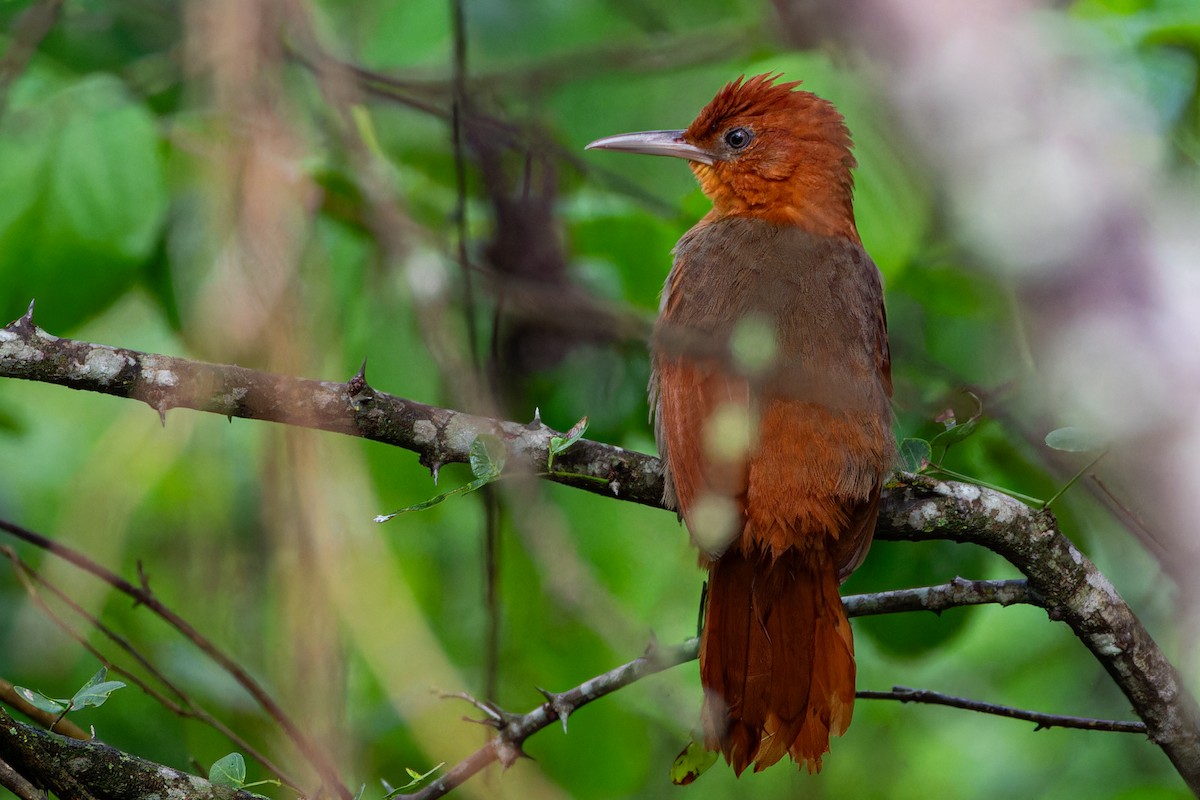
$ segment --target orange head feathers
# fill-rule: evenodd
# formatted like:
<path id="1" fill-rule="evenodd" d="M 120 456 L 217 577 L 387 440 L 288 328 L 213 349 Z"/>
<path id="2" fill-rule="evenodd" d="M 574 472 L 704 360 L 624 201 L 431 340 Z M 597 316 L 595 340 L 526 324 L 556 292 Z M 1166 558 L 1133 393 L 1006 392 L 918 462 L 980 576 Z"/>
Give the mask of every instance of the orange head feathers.
<path id="1" fill-rule="evenodd" d="M 714 216 L 746 216 L 799 226 L 818 234 L 842 236 L 858 242 L 852 204 L 854 160 L 850 135 L 841 115 L 831 103 L 809 92 L 797 91 L 798 82 L 777 83 L 778 74 L 762 74 L 745 80 L 744 76 L 723 87 L 686 130 L 654 131 L 613 136 L 593 141 L 588 147 L 686 158 L 712 203 Z"/>

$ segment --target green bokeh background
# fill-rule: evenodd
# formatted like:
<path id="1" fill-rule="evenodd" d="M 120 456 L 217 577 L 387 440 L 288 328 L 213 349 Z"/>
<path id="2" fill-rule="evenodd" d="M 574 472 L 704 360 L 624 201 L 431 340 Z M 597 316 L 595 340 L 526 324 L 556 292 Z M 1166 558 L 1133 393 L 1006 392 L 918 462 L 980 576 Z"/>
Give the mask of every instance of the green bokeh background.
<path id="1" fill-rule="evenodd" d="M 302 191 L 259 189 L 237 145 L 270 125 L 232 115 L 187 53 L 219 46 L 193 33 L 203 2 L 67 0 L 58 23 L 9 92 L 0 132 L 0 317 L 16 319 L 36 297 L 38 322 L 51 333 L 120 346 L 342 381 L 367 357 L 373 386 L 427 403 L 454 405 L 455 398 L 422 333 L 413 264 L 428 264 L 448 282 L 443 320 L 457 348 L 464 328 L 453 248 L 456 180 L 450 132 L 443 120 L 377 97 L 363 96 L 350 139 L 369 129 L 385 162 L 382 180 L 411 224 L 398 259 L 383 252 L 371 229 L 360 166 L 337 131 L 345 126 L 301 63 L 282 60 L 271 106 L 291 139 L 272 156 Z M 465 467 L 445 467 L 436 488 L 413 454 L 344 437 L 176 410 L 160 418 L 143 404 L 33 383 L 0 381 L 0 515 L 59 540 L 131 578 L 141 562 L 162 599 L 248 668 L 333 752 L 348 784 L 370 798 L 439 762 L 453 763 L 485 742 L 485 730 L 459 720 L 470 708 L 430 690 L 484 692 L 486 621 L 483 496 L 461 497 L 380 527 L 371 518 L 470 480 Z M 676 240 L 706 208 L 682 163 L 581 153 L 591 138 L 629 130 L 680 127 L 732 76 L 778 69 L 840 105 L 857 140 L 857 215 L 864 242 L 886 277 L 895 367 L 898 435 L 930 437 L 959 386 L 1002 387 L 1023 369 L 1010 289 L 959 254 L 923 166 L 908 157 L 869 81 L 837 52 L 789 52 L 773 38 L 769 3 L 706 1 L 660 7 L 625 2 L 467 1 L 469 66 L 487 110 L 559 147 L 552 204 L 571 282 L 648 320 Z M 1087 797 L 1150 800 L 1188 796 L 1160 750 L 1140 736 L 1055 730 L 943 708 L 860 701 L 853 726 L 815 778 L 783 766 L 738 781 L 721 765 L 686 790 L 669 786 L 667 772 L 696 722 L 700 699 L 696 664 L 684 665 L 592 704 L 528 741 L 529 759 L 473 780 L 464 797 Z M 500 492 L 498 704 L 521 713 L 541 702 L 535 687 L 566 689 L 637 656 L 651 639 L 675 643 L 694 633 L 701 578 L 685 534 L 671 515 L 552 485 Z M 1037 608 L 983 608 L 855 621 L 860 688 L 911 686 L 1051 712 L 1127 719 L 1128 704 L 1079 642 Z M 1093 58 L 1152 87 L 1155 129 L 1180 181 L 1196 181 L 1198 4 L 1087 0 L 1043 12 Z M 591 437 L 651 452 L 644 391 L 648 371 L 641 343 L 626 339 L 581 345 L 510 395 L 510 414 L 565 429 L 586 413 Z M 430 85 L 444 106 L 453 38 L 448 3 L 324 1 L 309 6 L 324 46 L 341 59 Z M 133 643 L 204 706 L 286 764 L 297 758 L 246 695 L 178 635 L 92 579 L 23 546 L 16 551 Z M 93 674 L 98 664 L 34 606 L 11 569 L 0 570 L 0 677 L 60 697 Z M 77 718 L 114 746 L 176 767 L 206 766 L 234 748 L 215 731 L 173 715 L 132 687 Z M 1176 657 L 1170 586 L 1128 533 L 1075 492 L 1059 510 L 1061 521 Z M 1070 475 L 1049 468 L 1040 437 L 989 415 L 975 436 L 951 449 L 947 464 L 983 480 L 1046 498 Z M 880 543 L 847 593 L 1016 574 L 997 557 L 961 545 Z M 282 227 L 284 263 L 278 297 L 240 305 L 225 267 L 258 214 Z M 492 235 L 492 211 L 473 167 L 467 211 L 472 254 Z M 64 616 L 121 666 L 129 661 L 76 618 Z M 0 2 L 0 27 L 8 31 L 29 2 Z M 486 290 L 478 283 L 482 348 L 489 346 Z M 247 244 L 242 263 L 279 269 Z M 255 329 L 254 308 L 270 310 L 271 329 Z"/>

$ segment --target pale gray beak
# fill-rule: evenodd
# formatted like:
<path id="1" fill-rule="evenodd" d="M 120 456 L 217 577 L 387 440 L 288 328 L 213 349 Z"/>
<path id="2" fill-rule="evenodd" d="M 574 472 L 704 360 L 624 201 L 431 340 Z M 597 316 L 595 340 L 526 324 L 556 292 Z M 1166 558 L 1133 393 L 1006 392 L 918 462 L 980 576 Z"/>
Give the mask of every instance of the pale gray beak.
<path id="1" fill-rule="evenodd" d="M 684 130 L 664 130 L 621 134 L 602 138 L 589 143 L 584 149 L 601 149 L 681 158 L 710 165 L 714 163 L 713 157 L 703 150 L 683 140 Z"/>

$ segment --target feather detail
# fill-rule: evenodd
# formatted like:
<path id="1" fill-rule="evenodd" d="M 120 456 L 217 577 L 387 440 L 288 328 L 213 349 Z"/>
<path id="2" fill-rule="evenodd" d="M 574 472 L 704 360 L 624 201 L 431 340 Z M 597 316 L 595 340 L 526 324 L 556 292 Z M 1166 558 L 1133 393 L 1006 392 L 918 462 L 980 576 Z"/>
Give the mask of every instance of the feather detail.
<path id="1" fill-rule="evenodd" d="M 707 747 L 720 750 L 738 775 L 753 763 L 756 772 L 765 769 L 787 755 L 811 772 L 819 771 L 831 736 L 843 734 L 853 713 L 855 674 L 852 634 L 837 589 L 836 571 L 830 554 L 818 549 L 805 552 L 794 548 L 778 559 L 762 552 L 747 555 L 737 550 L 728 552 L 710 566 L 708 604 L 700 658 L 701 680 L 707 691 L 703 714 Z"/>

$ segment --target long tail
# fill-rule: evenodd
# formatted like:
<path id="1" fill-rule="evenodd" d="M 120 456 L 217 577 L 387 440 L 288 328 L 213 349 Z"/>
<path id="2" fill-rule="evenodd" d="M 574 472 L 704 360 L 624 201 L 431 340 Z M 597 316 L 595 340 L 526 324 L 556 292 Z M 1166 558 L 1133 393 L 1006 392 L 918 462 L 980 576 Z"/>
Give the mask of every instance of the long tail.
<path id="1" fill-rule="evenodd" d="M 821 550 L 802 552 L 792 547 L 775 559 L 767 551 L 747 556 L 734 546 L 710 566 L 707 611 L 700 652 L 701 681 L 707 693 L 703 713 L 707 747 L 720 750 L 739 776 L 752 762 L 758 772 L 788 755 L 811 772 L 818 771 L 832 735 L 843 735 L 851 720 L 855 688 L 855 668 L 851 630 L 839 595 L 837 569 L 831 555 Z"/>

